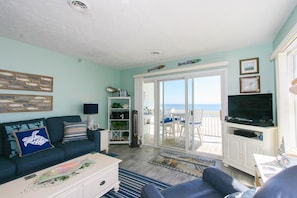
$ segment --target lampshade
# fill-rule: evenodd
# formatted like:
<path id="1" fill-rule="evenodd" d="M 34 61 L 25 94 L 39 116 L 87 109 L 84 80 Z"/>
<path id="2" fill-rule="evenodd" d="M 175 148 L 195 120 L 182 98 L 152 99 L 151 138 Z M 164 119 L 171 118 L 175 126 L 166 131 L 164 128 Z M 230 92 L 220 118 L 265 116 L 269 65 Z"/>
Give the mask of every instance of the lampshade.
<path id="1" fill-rule="evenodd" d="M 84 104 L 84 114 L 97 114 L 98 112 L 98 104 Z"/>
<path id="2" fill-rule="evenodd" d="M 290 92 L 294 94 L 297 94 L 297 78 L 295 79 L 291 82 L 292 85 L 289 89 Z"/>

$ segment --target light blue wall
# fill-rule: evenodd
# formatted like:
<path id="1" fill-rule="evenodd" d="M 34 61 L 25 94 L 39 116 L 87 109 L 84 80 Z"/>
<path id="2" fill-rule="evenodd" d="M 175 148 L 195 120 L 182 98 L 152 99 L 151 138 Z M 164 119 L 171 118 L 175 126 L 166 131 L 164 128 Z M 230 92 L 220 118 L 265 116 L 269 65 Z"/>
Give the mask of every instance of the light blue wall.
<path id="1" fill-rule="evenodd" d="M 38 95 L 52 95 L 54 100 L 53 107 L 53 111 L 45 112 L 32 112 L 28 113 L 24 112 L 14 113 L 0 113 L 0 122 L 14 121 L 41 117 L 80 114 L 85 121 L 86 117 L 83 113 L 83 103 L 99 103 L 99 115 L 96 115 L 95 119 L 95 123 L 99 123 L 103 128 L 107 127 L 107 96 L 106 87 L 110 86 L 119 87 L 119 71 L 106 67 L 101 66 L 84 60 L 80 61 L 76 58 L 26 44 L 16 41 L 0 37 L 0 69 L 40 75 L 50 76 L 54 78 L 54 90 L 52 93 L 44 92 L 20 91 L 4 90 L 0 90 L 0 93 L 27 94 Z"/>
<path id="2" fill-rule="evenodd" d="M 269 59 L 273 51 L 287 34 L 292 27 L 297 23 L 297 6 L 295 8 L 286 22 L 278 33 L 273 42 L 271 43 L 230 51 L 212 54 L 189 58 L 187 60 L 199 58 L 203 60 L 198 64 L 204 64 L 214 62 L 225 61 L 229 61 L 228 70 L 228 95 L 239 94 L 239 60 L 256 57 L 259 57 L 259 61 L 261 82 L 261 93 L 273 93 L 275 102 L 275 69 L 274 62 Z M 137 74 L 146 73 L 148 69 L 153 67 L 157 65 L 150 65 L 143 67 L 121 71 L 121 85 L 130 91 L 133 99 L 134 93 L 134 82 L 132 77 Z M 159 65 L 165 64 L 167 69 L 177 68 L 177 63 L 185 61 L 186 60 L 177 60 L 179 61 L 162 63 L 158 64 Z"/>
<path id="3" fill-rule="evenodd" d="M 266 44 L 262 45 L 256 46 L 230 51 L 201 56 L 187 59 L 187 60 L 191 59 L 200 58 L 203 60 L 197 64 L 199 65 L 216 62 L 225 61 L 229 61 L 228 70 L 228 94 L 231 95 L 240 93 L 239 86 L 239 76 L 240 78 L 239 61 L 245 59 L 259 57 L 259 64 L 261 83 L 261 93 L 271 93 L 275 94 L 275 72 L 274 63 L 270 61 L 270 57 L 272 52 L 272 44 Z M 143 67 L 121 71 L 121 85 L 128 90 L 134 98 L 134 82 L 133 75 L 145 73 L 148 71 L 146 70 L 153 67 L 157 65 L 153 65 L 149 66 Z M 180 60 L 175 62 L 159 63 L 165 65 L 165 68 L 162 70 L 177 68 L 178 62 L 182 62 L 186 60 Z"/>
<path id="4" fill-rule="evenodd" d="M 122 89 L 127 89 L 133 100 L 134 94 L 134 82 L 133 75 L 144 73 L 150 68 L 157 65 L 150 65 L 133 69 L 124 70 L 120 72 L 116 70 L 101 66 L 84 60 L 80 62 L 76 58 L 29 45 L 19 42 L 0 37 L 0 68 L 2 69 L 35 74 L 46 75 L 54 77 L 54 93 L 0 90 L 1 93 L 35 94 L 54 95 L 54 110 L 50 112 L 18 113 L 4 113 L 0 114 L 0 122 L 51 116 L 73 114 L 80 114 L 85 118 L 82 114 L 82 104 L 85 102 L 98 102 L 100 106 L 100 115 L 96 117 L 98 121 L 103 127 L 107 126 L 107 94 L 105 90 L 107 86 L 119 87 Z M 261 91 L 263 93 L 271 92 L 275 94 L 275 76 L 274 63 L 270 61 L 270 56 L 272 52 L 297 21 L 297 7 L 291 15 L 272 43 L 265 44 L 236 50 L 188 58 L 190 59 L 200 58 L 203 60 L 198 64 L 203 64 L 221 61 L 228 61 L 228 84 L 228 94 L 239 94 L 239 60 L 248 58 L 259 57 L 260 61 Z M 177 63 L 186 60 L 179 60 L 174 62 L 160 63 L 166 65 L 166 69 L 177 68 Z"/>
<path id="5" fill-rule="evenodd" d="M 285 37 L 297 22 L 297 5 L 289 17 L 286 22 L 278 33 L 273 42 L 273 48 L 275 49 Z"/>

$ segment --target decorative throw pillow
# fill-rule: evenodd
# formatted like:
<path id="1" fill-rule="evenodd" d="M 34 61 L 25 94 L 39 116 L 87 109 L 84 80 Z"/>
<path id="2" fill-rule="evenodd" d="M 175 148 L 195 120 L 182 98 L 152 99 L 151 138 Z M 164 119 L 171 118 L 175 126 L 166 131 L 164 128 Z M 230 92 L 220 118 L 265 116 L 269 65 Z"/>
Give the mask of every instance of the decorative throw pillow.
<path id="1" fill-rule="evenodd" d="M 166 123 L 174 121 L 171 119 L 173 118 L 168 117 L 166 117 L 165 119 L 164 117 L 163 123 Z"/>
<path id="2" fill-rule="evenodd" d="M 21 131 L 25 130 L 32 129 L 40 128 L 45 126 L 45 119 L 43 118 L 39 119 L 29 120 L 26 121 L 16 122 L 7 123 L 3 124 L 3 129 L 7 139 L 8 145 L 5 146 L 8 147 L 7 155 L 11 158 L 18 155 L 18 148 L 15 137 L 14 138 L 13 132 L 16 131 Z"/>
<path id="3" fill-rule="evenodd" d="M 13 133 L 15 137 L 18 147 L 19 151 L 19 155 L 20 157 L 31 154 L 37 152 L 54 147 L 51 143 L 46 129 L 44 126 L 43 128 L 26 130 L 27 131 L 16 131 Z"/>
<path id="4" fill-rule="evenodd" d="M 257 188 L 252 188 L 244 192 L 237 192 L 230 194 L 224 197 L 227 198 L 253 198 L 253 197 L 257 190 Z"/>
<path id="5" fill-rule="evenodd" d="M 87 122 L 64 122 L 64 137 L 62 143 L 73 141 L 85 140 L 88 139 L 87 134 Z"/>

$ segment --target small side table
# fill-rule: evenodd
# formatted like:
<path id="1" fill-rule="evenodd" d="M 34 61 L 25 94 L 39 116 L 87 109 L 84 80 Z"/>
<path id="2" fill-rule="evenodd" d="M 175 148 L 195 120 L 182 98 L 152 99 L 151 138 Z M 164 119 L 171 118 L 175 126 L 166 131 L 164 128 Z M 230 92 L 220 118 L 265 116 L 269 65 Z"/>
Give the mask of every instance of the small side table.
<path id="1" fill-rule="evenodd" d="M 109 130 L 105 129 L 104 130 L 100 130 L 100 151 L 104 151 L 105 149 L 106 155 L 109 151 Z"/>
<path id="2" fill-rule="evenodd" d="M 257 187 L 262 185 L 268 180 L 275 175 L 284 169 L 280 164 L 276 157 L 272 156 L 262 155 L 258 154 L 254 154 L 255 163 L 255 186 L 257 186 Z"/>

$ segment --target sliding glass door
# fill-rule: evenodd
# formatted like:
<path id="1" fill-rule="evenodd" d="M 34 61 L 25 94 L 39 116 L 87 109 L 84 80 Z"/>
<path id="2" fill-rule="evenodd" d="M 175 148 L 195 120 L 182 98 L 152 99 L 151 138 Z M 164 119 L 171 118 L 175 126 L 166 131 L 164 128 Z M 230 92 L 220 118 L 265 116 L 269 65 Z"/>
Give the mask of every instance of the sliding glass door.
<path id="1" fill-rule="evenodd" d="M 143 84 L 143 121 L 144 119 L 143 126 L 143 138 L 144 144 L 151 145 L 155 145 L 156 140 L 155 125 L 155 116 L 156 118 L 155 109 L 155 98 L 154 100 L 155 94 L 155 83 L 153 82 L 147 82 Z"/>
<path id="2" fill-rule="evenodd" d="M 160 78 L 145 82 L 143 87 L 144 89 L 144 139 L 144 144 L 154 145 L 159 146 L 182 150 L 195 153 L 210 153 L 216 155 L 222 155 L 221 111 L 222 107 L 222 91 L 223 73 L 218 72 L 200 73 L 177 75 L 165 79 Z"/>
<path id="3" fill-rule="evenodd" d="M 188 89 L 188 106 L 187 110 L 188 114 L 188 122 L 186 122 L 186 127 L 188 127 L 187 133 L 188 137 L 188 143 L 187 147 L 190 152 L 201 153 L 209 153 L 221 156 L 222 154 L 222 144 L 221 121 L 221 94 L 221 75 L 209 75 L 207 76 L 195 77 L 191 77 L 187 79 Z"/>
<path id="4" fill-rule="evenodd" d="M 185 79 L 173 79 L 169 80 L 159 81 L 159 110 L 160 108 L 159 115 L 159 141 L 159 145 L 169 147 L 180 149 L 185 149 L 185 141 L 181 139 L 181 121 L 184 120 L 185 114 Z"/>

